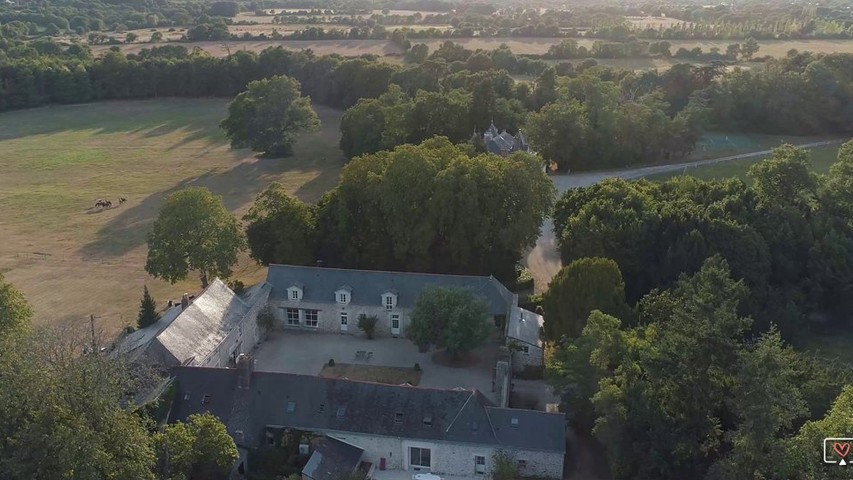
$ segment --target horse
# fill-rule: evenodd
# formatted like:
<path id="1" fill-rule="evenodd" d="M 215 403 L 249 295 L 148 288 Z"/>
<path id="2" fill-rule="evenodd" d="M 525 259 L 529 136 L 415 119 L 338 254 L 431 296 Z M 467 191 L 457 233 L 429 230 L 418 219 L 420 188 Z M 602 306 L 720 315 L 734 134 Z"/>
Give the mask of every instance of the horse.
<path id="1" fill-rule="evenodd" d="M 95 205 L 96 208 L 102 208 L 106 206 L 108 202 L 107 200 L 103 199 L 97 199 L 94 205 Z"/>
<path id="2" fill-rule="evenodd" d="M 112 207 L 112 202 L 108 200 L 105 200 L 103 204 L 104 207 L 109 209 L 110 208 Z"/>
<path id="3" fill-rule="evenodd" d="M 127 201 L 128 200 L 124 197 L 120 197 L 118 201 L 119 201 L 119 205 L 121 205 Z"/>

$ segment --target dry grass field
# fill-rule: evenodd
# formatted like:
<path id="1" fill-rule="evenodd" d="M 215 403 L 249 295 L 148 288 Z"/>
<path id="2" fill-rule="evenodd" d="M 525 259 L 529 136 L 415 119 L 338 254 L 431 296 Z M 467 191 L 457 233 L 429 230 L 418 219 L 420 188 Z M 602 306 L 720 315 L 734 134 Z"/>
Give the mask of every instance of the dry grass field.
<path id="1" fill-rule="evenodd" d="M 155 280 L 145 273 L 146 235 L 165 195 L 188 186 L 203 185 L 223 197 L 227 207 L 239 216 L 246 212 L 257 193 L 273 181 L 283 182 L 289 192 L 304 200 L 314 201 L 336 184 L 344 158 L 338 147 L 340 111 L 320 107 L 316 109 L 324 125 L 319 132 L 303 135 L 296 144 L 294 157 L 284 159 L 258 159 L 250 150 L 232 150 L 218 128 L 227 106 L 226 100 L 191 100 L 167 99 L 50 107 L 0 113 L 0 273 L 23 291 L 33 306 L 39 323 L 82 320 L 96 314 L 98 327 L 109 337 L 128 324 L 133 326 L 143 285 L 147 284 L 161 307 L 182 293 L 201 290 L 197 277 L 175 285 Z M 237 278 L 253 284 L 266 273 L 245 255 L 235 270 Z M 91 208 L 96 198 L 106 198 L 116 202 L 119 196 L 128 198 L 128 203 L 105 210 Z"/>
<path id="2" fill-rule="evenodd" d="M 271 40 L 267 41 L 241 41 L 181 43 L 189 48 L 197 46 L 215 56 L 225 56 L 229 51 L 245 50 L 259 52 L 266 48 L 279 45 L 291 50 L 311 49 L 318 55 L 337 53 L 344 56 L 357 56 L 365 54 L 373 54 L 397 60 L 401 55 L 400 48 L 386 40 L 318 40 L 312 41 Z M 800 40 L 796 41 L 768 41 L 760 42 L 761 48 L 758 55 L 784 56 L 791 49 L 824 53 L 853 53 L 853 40 Z M 560 42 L 559 38 L 520 38 L 466 38 L 452 40 L 472 50 L 479 49 L 491 50 L 506 43 L 516 54 L 544 54 L 550 46 Z M 680 61 L 673 59 L 636 58 L 638 59 L 627 59 L 599 60 L 604 65 L 616 65 L 631 69 L 666 68 Z M 700 47 L 707 52 L 713 46 L 725 51 L 727 45 L 735 41 L 671 41 L 673 53 L 681 47 L 688 49 Z M 155 44 L 134 43 L 119 46 L 126 52 L 135 53 L 144 48 L 149 48 Z M 427 44 L 432 52 L 446 39 L 425 39 L 415 41 Z M 97 45 L 92 48 L 96 53 L 108 50 L 110 45 Z M 590 39 L 579 39 L 578 44 L 590 47 L 594 40 Z M 271 28 L 266 26 L 246 26 L 246 28 Z M 150 33 L 145 36 L 140 35 L 141 39 L 150 38 Z M 745 63 L 747 67 L 754 64 Z"/>

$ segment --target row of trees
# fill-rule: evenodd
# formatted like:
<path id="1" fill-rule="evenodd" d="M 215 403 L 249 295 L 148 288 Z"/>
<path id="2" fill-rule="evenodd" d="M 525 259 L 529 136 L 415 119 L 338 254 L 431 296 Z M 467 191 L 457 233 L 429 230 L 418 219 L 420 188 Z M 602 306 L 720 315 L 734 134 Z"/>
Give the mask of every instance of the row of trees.
<path id="1" fill-rule="evenodd" d="M 32 312 L 22 294 L 0 277 L 0 374 L 3 380 L 0 384 L 0 477 L 7 479 L 98 478 L 168 479 L 183 478 L 226 478 L 239 452 L 222 423 L 211 415 L 193 416 L 187 422 L 159 427 L 148 413 L 157 408 L 137 408 L 133 403 L 132 393 L 148 373 L 133 369 L 119 357 L 94 353 L 80 355 L 87 343 L 72 329 L 37 327 L 31 325 Z M 171 402 L 167 395 L 162 401 Z"/>
<path id="2" fill-rule="evenodd" d="M 759 330 L 764 331 L 772 323 L 778 325 L 783 336 L 794 339 L 804 328 L 828 328 L 851 307 L 850 294 L 853 286 L 853 198 L 853 141 L 840 148 L 838 159 L 827 176 L 818 176 L 810 169 L 807 152 L 788 146 L 777 148 L 771 158 L 753 166 L 750 171 L 751 186 L 737 179 L 706 182 L 689 177 L 678 178 L 661 183 L 608 180 L 587 188 L 569 191 L 556 205 L 555 228 L 565 264 L 584 257 L 602 257 L 614 260 L 624 277 L 627 300 L 632 304 L 654 289 L 668 288 L 683 274 L 696 272 L 708 256 L 719 255 L 726 260 L 734 277 L 745 282 L 751 292 L 741 311 L 753 315 Z M 575 323 L 571 328 L 557 330 L 556 339 L 561 334 L 576 334 L 584 327 Z"/>
<path id="3" fill-rule="evenodd" d="M 539 235 L 539 229 L 553 202 L 554 187 L 535 158 L 521 153 L 507 158 L 490 155 L 471 156 L 466 147 L 454 145 L 444 138 L 436 137 L 416 146 L 410 145 L 356 158 L 343 169 L 339 185 L 324 196 L 318 205 L 306 204 L 290 197 L 280 184 L 275 183 L 261 193 L 246 217 L 246 238 L 219 198 L 202 188 L 190 188 L 169 195 L 149 235 L 146 269 L 151 275 L 173 282 L 185 279 L 191 270 L 199 273 L 204 287 L 212 277 L 228 277 L 240 251 L 248 245 L 252 257 L 262 263 L 312 264 L 320 258 L 326 266 L 447 273 L 494 275 L 504 279 L 514 278 L 514 264 Z"/>
<path id="4" fill-rule="evenodd" d="M 672 479 L 695 478 L 725 479 L 740 478 L 844 478 L 844 473 L 833 474 L 819 462 L 821 440 L 850 427 L 849 415 L 853 413 L 850 370 L 797 352 L 785 344 L 775 326 L 756 334 L 752 319 L 742 314 L 751 292 L 745 281 L 733 279 L 727 262 L 717 255 L 706 260 L 693 275 L 682 274 L 669 289 L 651 291 L 638 303 L 639 322 L 630 322 L 594 309 L 579 337 L 565 337 L 547 354 L 547 380 L 561 396 L 563 409 L 578 428 L 591 431 L 606 449 L 614 477 Z"/>

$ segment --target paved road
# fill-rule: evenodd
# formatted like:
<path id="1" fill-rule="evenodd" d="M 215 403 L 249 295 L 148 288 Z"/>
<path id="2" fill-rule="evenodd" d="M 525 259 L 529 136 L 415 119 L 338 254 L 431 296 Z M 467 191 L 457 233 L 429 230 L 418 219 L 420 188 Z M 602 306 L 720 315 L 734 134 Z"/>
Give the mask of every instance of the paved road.
<path id="1" fill-rule="evenodd" d="M 771 149 L 754 152 L 706 160 L 654 166 L 633 169 L 571 174 L 553 175 L 552 179 L 557 187 L 559 195 L 570 189 L 588 186 L 607 178 L 613 178 L 634 179 L 657 174 L 683 170 L 700 166 L 715 164 L 735 160 L 766 156 L 772 153 Z M 554 277 L 561 267 L 561 263 L 556 238 L 553 231 L 553 223 L 551 219 L 547 219 L 542 226 L 542 232 L 535 246 L 530 250 L 525 258 L 524 263 L 533 274 L 537 293 L 545 290 L 550 280 Z M 809 148 L 834 144 L 840 144 L 844 140 L 833 140 L 796 145 L 802 148 Z"/>

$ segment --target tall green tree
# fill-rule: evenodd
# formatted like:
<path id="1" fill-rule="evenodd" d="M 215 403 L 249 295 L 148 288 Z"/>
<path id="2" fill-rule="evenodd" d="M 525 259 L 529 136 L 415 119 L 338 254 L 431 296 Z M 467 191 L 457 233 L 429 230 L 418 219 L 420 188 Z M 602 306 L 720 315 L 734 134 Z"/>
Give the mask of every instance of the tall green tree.
<path id="1" fill-rule="evenodd" d="M 311 105 L 309 98 L 301 96 L 301 88 L 299 82 L 287 76 L 279 75 L 249 83 L 246 90 L 238 95 L 229 105 L 227 116 L 220 125 L 234 148 L 248 147 L 255 151 L 260 151 L 272 156 L 284 156 L 291 154 L 296 132 L 313 131 L 319 128 L 320 122 Z"/>
<path id="2" fill-rule="evenodd" d="M 146 284 L 144 288 L 143 296 L 140 305 L 137 321 L 138 328 L 144 328 L 157 322 L 161 318 L 156 309 L 156 303 L 150 294 Z"/>
<path id="3" fill-rule="evenodd" d="M 618 265 L 611 259 L 596 257 L 579 259 L 563 267 L 552 280 L 543 296 L 542 304 L 545 318 L 544 331 L 545 338 L 556 340 L 565 335 L 574 338 L 580 335 L 591 312 L 595 310 L 626 320 L 631 313 L 625 299 L 625 286 Z"/>
<path id="4" fill-rule="evenodd" d="M 236 263 L 238 253 L 245 249 L 246 242 L 235 218 L 228 212 L 221 198 L 202 187 L 191 187 L 171 194 L 165 199 L 148 239 L 148 253 L 145 270 L 151 275 L 173 283 L 186 278 L 190 269 L 199 272 L 202 287 L 206 288 L 211 277 L 228 277 L 231 273 L 231 266 Z"/>
<path id="5" fill-rule="evenodd" d="M 209 413 L 190 415 L 187 422 L 166 425 L 161 432 L 155 435 L 154 442 L 159 458 L 158 468 L 160 477 L 170 479 L 226 479 L 239 455 L 236 445 L 224 426 L 216 417 Z"/>
<path id="6" fill-rule="evenodd" d="M 493 329 L 488 319 L 488 307 L 469 290 L 465 289 L 442 287 L 430 287 L 423 290 L 416 302 L 406 334 L 414 342 L 422 348 L 427 348 L 433 345 L 445 349 L 450 356 L 460 356 L 481 345 Z"/>
<path id="7" fill-rule="evenodd" d="M 33 316 L 32 309 L 23 294 L 12 285 L 4 280 L 2 274 L 0 274 L 0 336 L 24 330 L 29 326 Z"/>
<path id="8" fill-rule="evenodd" d="M 273 263 L 302 265 L 313 264 L 315 257 L 315 249 L 317 238 L 316 208 L 289 196 L 281 183 L 274 182 L 257 197 L 255 202 L 243 220 L 248 222 L 246 229 L 246 234 L 251 257 L 265 265 Z"/>

